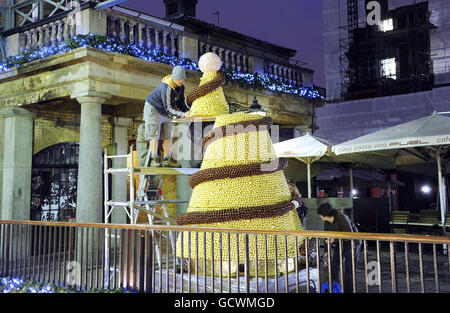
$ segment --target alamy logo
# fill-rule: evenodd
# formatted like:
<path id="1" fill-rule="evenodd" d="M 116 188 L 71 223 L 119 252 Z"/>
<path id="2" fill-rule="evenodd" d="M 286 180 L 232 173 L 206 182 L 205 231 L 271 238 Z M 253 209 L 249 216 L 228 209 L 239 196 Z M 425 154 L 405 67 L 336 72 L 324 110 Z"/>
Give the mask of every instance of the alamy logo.
<path id="1" fill-rule="evenodd" d="M 381 22 L 381 6 L 379 2 L 377 1 L 369 1 L 366 6 L 367 12 L 368 10 L 367 19 L 367 24 L 371 26 L 375 25 L 379 25 Z"/>
<path id="2" fill-rule="evenodd" d="M 380 270 L 380 264 L 376 261 L 369 261 L 371 262 L 367 263 L 367 271 L 368 269 L 367 278 L 367 284 L 370 286 L 379 285 L 380 283 L 380 276 L 379 278 Z"/>
<path id="3" fill-rule="evenodd" d="M 66 268 L 66 281 L 69 286 L 73 287 L 77 287 L 81 285 L 81 267 L 79 262 L 75 261 L 71 261 L 67 263 Z"/>

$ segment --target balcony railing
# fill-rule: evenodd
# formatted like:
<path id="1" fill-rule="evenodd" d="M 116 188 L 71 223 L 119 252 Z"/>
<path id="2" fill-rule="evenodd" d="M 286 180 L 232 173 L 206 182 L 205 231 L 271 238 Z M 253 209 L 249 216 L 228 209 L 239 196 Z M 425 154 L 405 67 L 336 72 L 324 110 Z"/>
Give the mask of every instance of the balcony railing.
<path id="1" fill-rule="evenodd" d="M 450 292 L 450 258 L 447 250 L 450 239 L 445 237 L 411 236 L 387 234 L 343 233 L 308 231 L 297 232 L 201 228 L 195 227 L 63 223 L 23 221 L 0 221 L 0 276 L 20 278 L 46 283 L 53 283 L 82 290 L 126 288 L 144 292 L 167 293 L 195 292 L 200 293 L 217 293 L 240 292 L 247 293 L 284 292 L 321 292 L 325 282 L 332 286 L 332 272 L 324 264 L 331 264 L 332 246 L 330 239 L 336 239 L 335 251 L 340 272 L 337 282 L 343 287 L 344 271 L 345 240 L 350 240 L 351 260 L 351 291 L 360 293 L 377 292 L 412 292 Z M 219 251 L 220 259 L 215 261 L 207 258 L 201 259 L 197 253 L 203 249 L 212 255 Z M 275 242 L 275 262 L 268 260 L 267 242 Z M 183 241 L 181 245 L 172 244 L 169 234 Z M 328 240 L 317 255 L 317 248 L 324 239 Z M 323 251 L 329 252 L 324 261 L 319 257 Z M 231 261 L 228 256 L 233 253 L 237 257 Z M 308 237 L 302 253 L 301 244 Z M 295 251 L 287 248 L 294 243 Z M 357 243 L 361 239 L 360 254 Z M 230 243 L 233 236 L 236 244 Z M 331 287 L 325 292 L 334 292 Z"/>
<path id="2" fill-rule="evenodd" d="M 220 57 L 223 62 L 224 69 L 231 71 L 235 71 L 243 73 L 253 73 L 250 62 L 250 55 L 237 51 L 237 49 L 227 48 L 217 45 L 213 43 L 203 41 L 199 41 L 199 50 L 198 55 L 200 56 L 208 52 L 212 52 L 216 54 Z"/>
<path id="3" fill-rule="evenodd" d="M 270 77 L 277 79 L 279 79 L 285 83 L 294 86 L 298 87 L 303 86 L 308 87 L 312 87 L 312 75 L 307 76 L 303 74 L 301 70 L 297 66 L 289 65 L 283 65 L 271 62 L 266 62 L 264 65 L 264 74 L 266 74 Z"/>
<path id="4" fill-rule="evenodd" d="M 173 56 L 182 56 L 180 42 L 183 28 L 179 25 L 176 25 L 163 20 L 158 19 L 145 14 L 135 14 L 135 11 L 119 7 L 113 7 L 113 9 L 107 10 L 107 35 L 123 42 L 138 46 L 142 48 L 156 49 Z"/>
<path id="5" fill-rule="evenodd" d="M 295 93 L 306 95 L 297 89 L 314 89 L 312 71 L 291 63 L 287 60 L 279 62 L 271 57 L 266 58 L 242 47 L 229 45 L 225 47 L 222 43 L 202 40 L 185 33 L 183 26 L 133 10 L 118 6 L 114 6 L 99 13 L 92 8 L 93 3 L 85 2 L 73 8 L 66 8 L 61 12 L 52 15 L 26 19 L 26 24 L 8 28 L 4 34 L 8 47 L 2 51 L 2 57 L 23 56 L 25 51 L 32 49 L 41 49 L 47 47 L 52 47 L 64 41 L 77 35 L 85 35 L 89 33 L 111 37 L 133 46 L 133 51 L 140 51 L 135 47 L 158 50 L 168 55 L 189 59 L 196 62 L 200 56 L 209 51 L 218 54 L 222 59 L 224 69 L 233 72 L 248 74 L 258 73 L 274 79 L 277 86 L 289 93 Z M 47 53 L 53 53 L 54 49 L 49 49 Z M 87 20 L 98 22 L 90 24 Z M 37 1 L 29 4 L 36 5 Z M 36 58 L 34 53 L 32 60 Z"/>
<path id="6" fill-rule="evenodd" d="M 237 47 L 226 47 L 214 42 L 199 41 L 199 50 L 198 55 L 200 56 L 208 52 L 212 52 L 218 55 L 223 62 L 223 68 L 229 71 L 234 71 L 242 73 L 253 73 L 257 71 L 252 62 L 254 56 L 239 50 Z M 283 65 L 268 61 L 263 61 L 263 68 L 260 70 L 261 74 L 265 74 L 271 78 L 278 79 L 284 83 L 295 87 L 299 87 L 303 86 L 308 87 L 313 87 L 312 76 L 310 72 L 307 76 L 298 65 L 288 64 Z"/>
<path id="7" fill-rule="evenodd" d="M 69 38 L 76 35 L 76 19 L 75 15 L 68 15 L 61 19 L 55 21 L 26 30 L 23 35 L 23 39 L 19 43 L 19 53 L 22 53 L 26 50 L 36 48 L 40 48 L 51 46 L 64 41 Z"/>

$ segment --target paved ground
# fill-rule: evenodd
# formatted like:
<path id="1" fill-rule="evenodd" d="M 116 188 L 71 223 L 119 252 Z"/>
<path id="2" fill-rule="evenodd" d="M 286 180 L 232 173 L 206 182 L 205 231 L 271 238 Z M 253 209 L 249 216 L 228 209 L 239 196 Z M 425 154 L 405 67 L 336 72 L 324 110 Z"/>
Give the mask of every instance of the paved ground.
<path id="1" fill-rule="evenodd" d="M 426 293 L 433 293 L 437 291 L 446 293 L 450 292 L 450 272 L 448 255 L 443 253 L 442 248 L 438 247 L 436 254 L 436 263 L 438 287 L 435 280 L 436 274 L 432 246 L 424 244 L 422 261 L 423 267 L 423 291 Z M 422 292 L 419 256 L 417 245 L 410 245 L 408 256 L 408 264 L 409 284 L 410 292 L 414 293 L 418 293 Z M 406 262 L 404 248 L 404 244 L 396 245 L 395 254 L 395 266 L 396 288 L 397 292 L 408 292 L 408 286 Z M 383 247 L 380 252 L 381 266 L 381 292 L 393 293 L 392 282 L 392 268 L 390 258 L 390 252 L 388 247 Z M 357 273 L 357 292 L 366 292 L 366 280 L 364 256 L 363 252 L 361 252 Z M 378 260 L 375 247 L 369 247 L 367 255 L 367 263 Z M 372 281 L 376 283 L 376 277 L 375 267 L 368 266 L 368 282 Z M 379 292 L 379 285 L 368 283 L 368 289 L 370 293 Z"/>

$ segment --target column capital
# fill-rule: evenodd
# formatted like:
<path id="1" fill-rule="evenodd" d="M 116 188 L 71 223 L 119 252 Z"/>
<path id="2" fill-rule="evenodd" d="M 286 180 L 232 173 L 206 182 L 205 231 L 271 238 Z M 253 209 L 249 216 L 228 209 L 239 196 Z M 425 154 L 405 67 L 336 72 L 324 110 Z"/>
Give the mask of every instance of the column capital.
<path id="1" fill-rule="evenodd" d="M 32 119 L 33 118 L 38 114 L 36 113 L 31 111 L 20 107 L 14 106 L 10 107 L 7 107 L 0 109 L 0 116 L 4 118 L 11 117 L 15 117 L 17 116 L 24 117 Z"/>
<path id="2" fill-rule="evenodd" d="M 108 93 L 85 90 L 84 90 L 72 93 L 71 97 L 72 99 L 76 98 L 79 103 L 89 102 L 92 102 L 101 104 L 112 97 L 112 95 Z"/>
<path id="3" fill-rule="evenodd" d="M 106 100 L 106 98 L 93 96 L 81 96 L 76 98 L 77 100 L 80 104 L 87 103 L 103 104 Z"/>

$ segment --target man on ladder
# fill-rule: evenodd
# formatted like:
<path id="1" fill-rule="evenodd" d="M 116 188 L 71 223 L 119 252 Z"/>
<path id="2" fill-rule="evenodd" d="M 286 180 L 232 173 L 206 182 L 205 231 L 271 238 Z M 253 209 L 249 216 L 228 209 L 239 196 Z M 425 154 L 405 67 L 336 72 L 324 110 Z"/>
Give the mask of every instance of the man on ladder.
<path id="1" fill-rule="evenodd" d="M 155 88 L 146 99 L 143 114 L 144 123 L 139 126 L 137 140 L 136 144 L 139 167 L 160 167 L 162 162 L 162 167 L 178 167 L 178 163 L 171 158 L 173 130 L 171 117 L 189 118 L 189 107 L 186 103 L 184 95 L 184 81 L 186 77 L 185 70 L 180 66 L 175 66 L 172 71 L 172 75 L 165 76 L 162 80 L 161 84 Z M 141 175 L 139 177 L 139 184 L 136 196 L 136 201 L 146 202 L 145 207 L 148 213 L 148 220 L 150 225 L 154 225 L 154 220 L 155 210 L 158 204 L 150 204 L 151 200 L 161 201 L 160 205 L 164 213 L 163 217 L 167 225 L 171 224 L 168 220 L 168 215 L 167 208 L 164 197 L 162 193 L 162 187 L 163 177 L 160 175 Z M 163 154 L 163 158 L 161 163 L 158 154 L 158 141 L 162 139 Z M 158 262 L 161 267 L 161 259 L 158 243 L 156 243 L 156 253 Z M 174 251 L 175 242 L 172 233 L 169 233 L 172 251 Z M 155 236 L 153 229 L 152 236 Z"/>
<path id="2" fill-rule="evenodd" d="M 173 127 L 171 121 L 171 117 L 190 118 L 189 109 L 190 109 L 185 100 L 184 93 L 185 88 L 184 83 L 186 76 L 184 68 L 180 66 L 175 66 L 172 71 L 172 74 L 164 77 L 160 85 L 155 88 L 146 99 L 143 114 L 144 126 L 144 140 L 149 143 L 150 156 L 148 162 L 143 162 L 142 166 L 160 167 L 162 163 L 163 167 L 178 167 L 178 163 L 171 158 Z M 161 163 L 158 155 L 158 140 L 162 139 L 163 155 L 163 159 Z M 142 149 L 146 146 L 140 145 L 141 151 L 137 151 L 139 160 L 144 157 Z"/>

